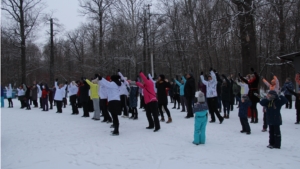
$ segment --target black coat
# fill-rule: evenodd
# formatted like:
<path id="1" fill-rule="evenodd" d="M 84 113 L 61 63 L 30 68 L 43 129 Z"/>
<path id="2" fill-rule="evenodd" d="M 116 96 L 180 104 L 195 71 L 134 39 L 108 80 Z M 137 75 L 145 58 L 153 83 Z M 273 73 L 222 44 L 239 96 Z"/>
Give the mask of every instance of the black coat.
<path id="1" fill-rule="evenodd" d="M 81 103 L 84 103 L 89 102 L 90 98 L 89 93 L 90 86 L 85 82 L 83 86 L 80 86 L 80 99 Z"/>
<path id="2" fill-rule="evenodd" d="M 167 105 L 168 103 L 166 88 L 170 88 L 171 86 L 169 82 L 167 82 L 163 81 L 162 83 L 158 82 L 156 82 L 157 94 L 158 104 L 160 104 Z"/>
<path id="3" fill-rule="evenodd" d="M 266 108 L 266 116 L 267 124 L 270 125 L 282 125 L 282 119 L 280 111 L 282 106 L 285 104 L 286 104 L 287 100 L 284 96 L 280 96 L 275 99 L 271 101 L 267 99 L 262 99 L 260 102 L 260 104 Z"/>
<path id="4" fill-rule="evenodd" d="M 227 84 L 226 85 L 222 85 L 221 95 L 221 99 L 222 101 L 226 101 L 231 102 L 231 83 L 225 76 L 224 80 L 225 79 Z"/>
<path id="5" fill-rule="evenodd" d="M 290 93 L 296 97 L 295 102 L 295 108 L 298 110 L 300 110 L 300 94 L 295 92 L 294 91 L 289 89 L 288 87 L 287 89 L 289 92 Z"/>
<path id="6" fill-rule="evenodd" d="M 191 78 L 188 78 L 185 84 L 184 89 L 184 96 L 187 98 L 195 98 L 195 91 L 196 87 L 195 85 L 195 81 L 194 77 L 189 77 Z"/>

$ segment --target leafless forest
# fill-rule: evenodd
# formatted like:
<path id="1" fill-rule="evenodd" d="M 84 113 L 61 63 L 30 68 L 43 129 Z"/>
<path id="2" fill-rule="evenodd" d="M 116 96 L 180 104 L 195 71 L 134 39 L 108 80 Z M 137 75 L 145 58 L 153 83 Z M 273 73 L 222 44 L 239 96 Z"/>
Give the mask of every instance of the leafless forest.
<path id="1" fill-rule="evenodd" d="M 27 82 L 29 85 L 34 80 L 51 83 L 50 77 L 68 80 L 76 80 L 83 76 L 88 78 L 96 73 L 104 75 L 116 73 L 118 67 L 129 78 L 134 79 L 141 69 L 146 73 L 151 73 L 150 60 L 152 54 L 154 62 L 154 73 L 159 74 L 165 74 L 167 78 L 172 78 L 176 75 L 193 72 L 197 80 L 201 71 L 208 72 L 210 66 L 225 74 L 249 73 L 250 67 L 254 67 L 260 74 L 270 80 L 270 72 L 277 74 L 281 82 L 287 77 L 293 77 L 295 72 L 292 65 L 281 61 L 276 57 L 285 54 L 300 51 L 300 0 L 157 0 L 159 5 L 149 5 L 142 0 L 80 0 L 80 13 L 88 17 L 85 23 L 71 31 L 54 37 L 53 46 L 53 56 L 54 60 L 53 73 L 50 73 L 50 59 L 51 47 L 49 34 L 49 41 L 44 47 L 39 47 L 34 43 L 35 33 L 47 18 L 43 13 L 45 0 L 2 0 L 2 11 L 11 21 L 12 25 L 1 25 L 1 80 L 3 84 Z M 54 31 L 60 31 L 56 24 L 63 24 L 54 18 Z"/>

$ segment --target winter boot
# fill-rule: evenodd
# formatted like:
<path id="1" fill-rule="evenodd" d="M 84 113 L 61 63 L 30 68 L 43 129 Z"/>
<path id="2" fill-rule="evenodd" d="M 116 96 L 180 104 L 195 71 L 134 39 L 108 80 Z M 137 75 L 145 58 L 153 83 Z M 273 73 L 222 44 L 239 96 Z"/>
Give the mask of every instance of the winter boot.
<path id="1" fill-rule="evenodd" d="M 138 112 L 134 113 L 134 117 L 133 120 L 137 120 L 138 118 L 138 113 L 136 113 Z"/>
<path id="2" fill-rule="evenodd" d="M 170 117 L 169 117 L 167 122 L 165 123 L 171 123 L 172 122 L 172 118 Z"/>
<path id="3" fill-rule="evenodd" d="M 225 112 L 223 118 L 227 118 L 227 114 Z"/>
<path id="4" fill-rule="evenodd" d="M 163 122 L 165 121 L 164 116 L 162 116 L 160 121 Z"/>
<path id="5" fill-rule="evenodd" d="M 131 119 L 133 119 L 135 115 L 133 111 L 132 114 L 130 118 Z"/>

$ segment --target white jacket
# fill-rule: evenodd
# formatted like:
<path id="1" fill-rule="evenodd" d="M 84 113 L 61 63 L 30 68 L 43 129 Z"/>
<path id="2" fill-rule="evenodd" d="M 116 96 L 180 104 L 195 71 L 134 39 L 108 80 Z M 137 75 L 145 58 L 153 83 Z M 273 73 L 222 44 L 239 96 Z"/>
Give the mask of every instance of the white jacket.
<path id="1" fill-rule="evenodd" d="M 148 74 L 148 78 L 152 81 L 154 85 L 154 89 L 155 93 L 157 93 L 156 82 L 157 81 L 154 81 L 152 76 L 150 75 L 152 74 Z"/>
<path id="2" fill-rule="evenodd" d="M 69 95 L 70 96 L 77 95 L 78 91 L 78 87 L 77 86 L 72 84 L 72 81 L 68 87 Z"/>
<path id="3" fill-rule="evenodd" d="M 6 94 L 7 99 L 8 98 L 12 98 L 12 88 L 10 83 L 8 89 L 6 86 L 6 92 L 7 90 Z"/>
<path id="4" fill-rule="evenodd" d="M 24 96 L 25 94 L 25 93 L 24 89 L 21 89 L 17 88 L 18 92 L 18 96 Z"/>
<path id="5" fill-rule="evenodd" d="M 65 85 L 61 88 L 59 88 L 58 84 L 57 86 L 57 82 L 55 82 L 55 86 L 56 88 L 54 100 L 58 101 L 62 101 L 65 96 L 64 97 L 66 87 L 68 86 L 66 85 Z"/>
<path id="6" fill-rule="evenodd" d="M 105 86 L 100 84 L 100 81 L 98 81 L 98 85 L 100 86 L 98 90 L 98 94 L 100 97 L 100 99 L 107 99 L 108 98 L 107 89 Z"/>
<path id="7" fill-rule="evenodd" d="M 128 84 L 127 79 L 125 79 L 123 75 L 119 72 L 118 73 L 119 75 L 124 82 L 121 82 L 122 85 L 120 87 L 120 95 L 124 95 L 128 96 L 129 94 L 128 89 L 127 91 L 127 87 L 129 87 L 129 82 Z"/>
<path id="8" fill-rule="evenodd" d="M 42 93 L 41 86 L 38 84 L 36 84 L 38 91 L 38 97 L 41 98 L 42 97 Z"/>
<path id="9" fill-rule="evenodd" d="M 102 80 L 99 80 L 101 86 L 104 86 L 106 88 L 108 92 L 107 91 L 108 98 L 108 102 L 111 101 L 115 100 L 120 101 L 120 97 L 119 90 L 120 87 L 114 82 L 108 82 L 106 79 L 102 78 Z"/>
<path id="10" fill-rule="evenodd" d="M 218 96 L 217 93 L 217 83 L 216 76 L 214 72 L 215 71 L 211 71 L 210 74 L 212 78 L 212 80 L 208 81 L 204 80 L 204 76 L 202 74 L 200 77 L 203 84 L 206 85 L 206 97 L 209 98 L 217 97 Z"/>
<path id="11" fill-rule="evenodd" d="M 241 95 L 248 95 L 249 89 L 249 88 L 248 84 L 244 83 L 238 82 L 238 85 L 242 86 L 241 87 Z"/>

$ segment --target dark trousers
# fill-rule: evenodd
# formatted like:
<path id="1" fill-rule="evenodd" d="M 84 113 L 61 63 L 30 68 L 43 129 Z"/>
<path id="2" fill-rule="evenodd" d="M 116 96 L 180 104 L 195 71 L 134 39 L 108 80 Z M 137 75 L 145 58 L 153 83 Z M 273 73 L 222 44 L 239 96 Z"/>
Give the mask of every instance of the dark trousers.
<path id="1" fill-rule="evenodd" d="M 144 97 L 141 93 L 140 95 L 140 109 L 143 108 L 145 108 Z"/>
<path id="2" fill-rule="evenodd" d="M 240 122 L 242 126 L 242 131 L 249 132 L 251 132 L 250 126 L 248 122 L 248 118 L 247 117 L 245 118 L 240 118 Z"/>
<path id="3" fill-rule="evenodd" d="M 49 99 L 50 107 L 50 109 L 53 109 L 53 99 Z"/>
<path id="4" fill-rule="evenodd" d="M 55 100 L 56 104 L 57 110 L 58 113 L 62 113 L 62 106 L 63 102 L 61 101 Z"/>
<path id="5" fill-rule="evenodd" d="M 263 129 L 267 129 L 268 128 L 266 116 L 266 113 L 264 111 L 263 116 Z"/>
<path id="6" fill-rule="evenodd" d="M 170 96 L 170 100 L 172 104 L 173 102 L 173 96 Z"/>
<path id="7" fill-rule="evenodd" d="M 222 100 L 223 107 L 224 115 L 226 114 L 229 115 L 230 111 L 230 102 L 228 101 Z"/>
<path id="8" fill-rule="evenodd" d="M 13 107 L 13 105 L 12 98 L 8 98 L 9 107 Z"/>
<path id="9" fill-rule="evenodd" d="M 118 115 L 121 115 L 121 102 L 116 100 L 113 100 L 109 102 L 109 110 L 112 116 L 113 123 L 114 129 L 114 133 L 119 133 L 119 122 Z"/>
<path id="10" fill-rule="evenodd" d="M 77 106 L 78 108 L 82 108 L 82 104 L 80 98 L 81 97 L 77 97 Z"/>
<path id="11" fill-rule="evenodd" d="M 89 112 L 94 112 L 93 100 L 92 102 L 91 98 L 88 102 L 88 108 Z"/>
<path id="12" fill-rule="evenodd" d="M 185 111 L 185 107 L 187 106 L 187 100 L 184 96 L 180 96 L 180 100 L 182 108 L 182 111 Z"/>
<path id="13" fill-rule="evenodd" d="M 104 117 L 104 121 L 112 121 L 112 119 L 109 113 L 108 114 L 107 105 L 107 99 L 100 99 L 100 108 Z"/>
<path id="14" fill-rule="evenodd" d="M 161 116 L 164 117 L 162 109 L 163 106 L 164 108 L 164 109 L 166 112 L 168 117 L 170 118 L 171 116 L 170 112 L 167 106 L 167 104 L 158 104 L 158 109 L 160 113 Z"/>
<path id="15" fill-rule="evenodd" d="M 31 109 L 30 102 L 29 98 L 26 98 L 25 104 L 26 104 L 27 109 Z"/>
<path id="16" fill-rule="evenodd" d="M 49 106 L 48 105 L 48 97 L 44 98 L 42 98 L 42 107 L 44 111 L 48 111 Z"/>
<path id="17" fill-rule="evenodd" d="M 42 98 L 39 98 L 40 109 L 41 107 L 42 109 Z"/>
<path id="18" fill-rule="evenodd" d="M 77 95 L 72 95 L 71 97 L 70 95 L 70 100 L 72 108 L 72 114 L 78 114 L 79 113 L 76 102 L 77 98 Z"/>
<path id="19" fill-rule="evenodd" d="M 89 102 L 88 101 L 86 102 L 82 102 L 83 112 L 83 116 L 85 117 L 89 117 Z"/>
<path id="20" fill-rule="evenodd" d="M 218 118 L 220 122 L 221 121 L 222 121 L 223 118 L 221 116 L 218 110 L 218 98 L 216 97 L 212 97 L 214 98 L 207 98 L 207 103 L 209 108 L 209 112 L 211 116 L 211 121 L 214 122 L 215 122 L 215 113 Z"/>
<path id="21" fill-rule="evenodd" d="M 187 113 L 187 117 L 193 117 L 194 116 L 193 113 L 192 105 L 193 103 L 193 98 L 185 98 L 186 100 Z"/>
<path id="22" fill-rule="evenodd" d="M 221 96 L 218 96 L 218 108 L 221 112 L 222 110 L 222 100 Z"/>
<path id="23" fill-rule="evenodd" d="M 292 96 L 290 95 L 285 95 L 285 96 L 288 101 L 286 104 L 286 108 L 292 109 Z"/>
<path id="24" fill-rule="evenodd" d="M 155 101 L 151 102 L 146 105 L 146 114 L 149 125 L 149 127 L 155 127 L 155 129 L 160 129 L 160 123 L 158 117 L 158 103 Z"/>
<path id="25" fill-rule="evenodd" d="M 38 107 L 38 103 L 37 100 L 32 100 L 33 102 L 34 107 Z"/>
<path id="26" fill-rule="evenodd" d="M 174 94 L 174 108 L 176 108 L 176 103 L 178 103 L 178 109 L 180 109 L 180 95 L 178 94 Z"/>
<path id="27" fill-rule="evenodd" d="M 66 108 L 67 103 L 67 99 L 65 98 L 63 98 L 63 107 Z"/>
<path id="28" fill-rule="evenodd" d="M 258 115 L 257 106 L 257 102 L 252 102 L 252 104 L 250 108 L 251 110 L 251 122 L 258 122 Z"/>
<path id="29" fill-rule="evenodd" d="M 300 109 L 295 110 L 297 111 L 296 114 L 296 122 L 300 122 Z"/>
<path id="30" fill-rule="evenodd" d="M 121 100 L 121 106 L 123 113 L 124 116 L 128 116 L 127 103 L 127 96 L 126 95 L 122 95 L 120 96 Z"/>
<path id="31" fill-rule="evenodd" d="M 280 148 L 281 146 L 281 135 L 280 126 L 278 125 L 269 125 L 269 144 L 276 148 Z"/>

